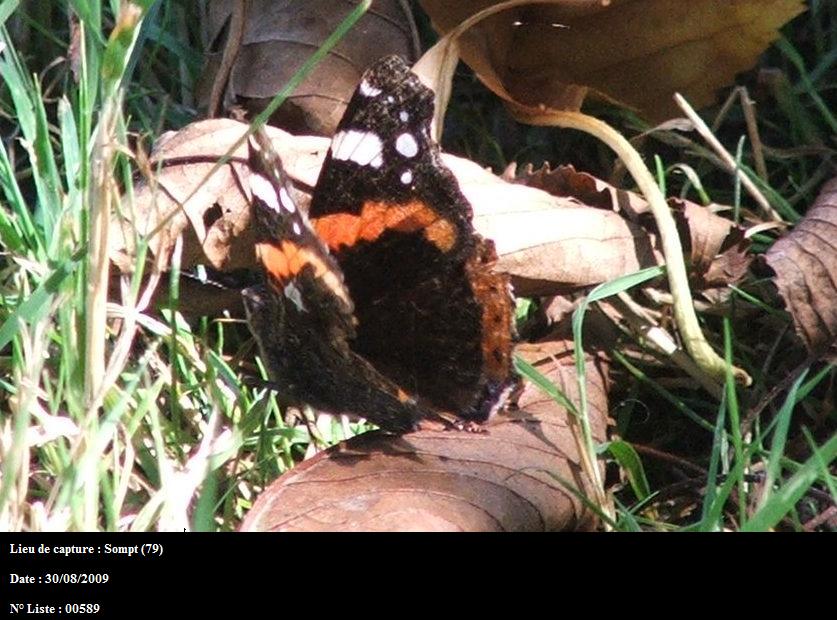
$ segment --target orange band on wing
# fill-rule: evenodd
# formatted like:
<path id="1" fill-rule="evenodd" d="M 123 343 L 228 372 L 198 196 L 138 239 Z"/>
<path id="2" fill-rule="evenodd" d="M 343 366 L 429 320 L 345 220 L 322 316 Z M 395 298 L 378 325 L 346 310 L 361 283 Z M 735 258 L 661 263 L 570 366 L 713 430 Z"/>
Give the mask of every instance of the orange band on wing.
<path id="1" fill-rule="evenodd" d="M 347 305 L 351 305 L 340 275 L 330 268 L 321 256 L 290 241 L 284 240 L 278 244 L 270 243 L 256 243 L 256 252 L 265 269 L 273 280 L 280 285 L 284 285 L 295 277 L 307 266 L 312 267 L 314 277 L 320 279 L 333 293 L 344 301 Z"/>
<path id="2" fill-rule="evenodd" d="M 290 241 L 282 241 L 278 244 L 268 243 L 257 243 L 256 248 L 257 254 L 265 268 L 271 277 L 283 283 L 297 275 L 306 264 L 311 264 L 315 271 L 315 275 L 319 276 L 321 272 L 325 270 L 325 265 L 320 261 L 311 260 L 311 254 Z"/>
<path id="3" fill-rule="evenodd" d="M 451 251 L 456 241 L 456 230 L 452 223 L 441 217 L 424 202 L 416 200 L 409 202 L 395 205 L 382 202 L 365 201 L 359 215 L 338 213 L 315 219 L 312 223 L 318 235 L 332 251 L 337 251 L 343 246 L 352 246 L 361 241 L 372 242 L 388 230 L 406 233 L 424 231 L 425 238 L 443 252 Z"/>

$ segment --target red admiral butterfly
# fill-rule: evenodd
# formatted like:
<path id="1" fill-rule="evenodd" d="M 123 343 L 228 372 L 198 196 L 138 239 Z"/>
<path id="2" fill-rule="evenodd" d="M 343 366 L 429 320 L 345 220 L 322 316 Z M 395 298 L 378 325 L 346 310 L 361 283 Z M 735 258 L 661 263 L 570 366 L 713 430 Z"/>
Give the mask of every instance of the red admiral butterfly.
<path id="1" fill-rule="evenodd" d="M 474 233 L 471 208 L 448 169 L 442 164 L 439 148 L 429 136 L 434 97 L 399 57 L 386 57 L 366 71 L 336 131 L 316 185 L 308 215 L 293 202 L 280 161 L 265 135 L 257 132 L 250 142 L 251 189 L 257 253 L 266 281 L 243 292 L 250 326 L 272 379 L 290 402 L 305 403 L 327 412 L 361 416 L 392 432 L 412 431 L 421 419 L 454 417 L 481 422 L 502 405 L 512 386 L 513 307 L 507 277 L 490 271 L 496 259 L 493 244 Z"/>

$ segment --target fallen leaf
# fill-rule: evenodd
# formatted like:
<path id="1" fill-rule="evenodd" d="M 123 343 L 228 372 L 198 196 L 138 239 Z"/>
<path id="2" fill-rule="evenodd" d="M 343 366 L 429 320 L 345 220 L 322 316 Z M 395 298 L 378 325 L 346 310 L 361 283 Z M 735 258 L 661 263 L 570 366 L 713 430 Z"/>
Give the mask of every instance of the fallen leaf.
<path id="1" fill-rule="evenodd" d="M 751 257 L 747 252 L 750 246 L 743 229 L 715 212 L 725 209 L 720 205 L 702 206 L 684 199 L 669 199 L 669 204 L 673 210 L 690 268 L 690 276 L 694 290 L 706 293 L 708 289 L 723 288 L 742 279 L 749 268 Z M 617 188 L 587 173 L 577 171 L 571 166 L 561 166 L 553 170 L 546 166 L 534 172 L 531 167 L 524 170 L 517 181 L 530 187 L 543 189 L 557 196 L 575 198 L 587 205 L 617 213 L 628 219 L 634 239 L 633 246 L 638 258 L 636 269 L 663 263 L 663 259 L 656 246 L 656 224 L 651 216 L 647 201 L 635 192 Z M 574 266 L 588 265 L 589 272 L 611 268 L 614 272 L 598 282 L 602 282 L 630 272 L 626 260 L 620 262 L 605 254 L 591 254 L 579 256 L 569 262 Z M 611 249 L 625 249 L 624 244 L 616 244 Z M 603 267 L 599 261 L 608 261 Z"/>
<path id="2" fill-rule="evenodd" d="M 753 257 L 748 253 L 750 242 L 745 238 L 744 229 L 725 218 L 716 215 L 710 206 L 702 206 L 683 199 L 670 199 L 669 203 L 673 209 L 685 252 L 689 257 L 688 265 L 691 279 L 694 289 L 702 291 L 713 288 L 727 288 L 729 284 L 738 283 L 748 272 Z"/>
<path id="3" fill-rule="evenodd" d="M 816 200 L 802 219 L 790 233 L 776 241 L 765 254 L 765 260 L 775 274 L 775 283 L 792 317 L 796 331 L 811 353 L 834 352 L 837 339 L 837 177 L 825 184 Z"/>
<path id="4" fill-rule="evenodd" d="M 232 160 L 207 177 L 217 162 L 247 130 L 247 125 L 228 119 L 212 119 L 191 124 L 181 130 L 160 137 L 150 157 L 150 169 L 155 172 L 153 183 L 141 182 L 137 184 L 132 205 L 113 215 L 110 254 L 113 261 L 124 272 L 132 272 L 134 265 L 134 233 L 144 236 L 159 228 L 150 241 L 150 250 L 157 260 L 157 270 L 167 270 L 174 241 L 181 235 L 185 235 L 181 267 L 186 269 L 202 264 L 223 271 L 254 267 L 254 242 L 249 229 L 249 197 L 243 192 L 248 174 L 246 145 L 239 147 Z M 321 138 L 293 138 L 285 132 L 268 126 L 268 133 L 292 178 L 309 187 L 315 184 L 321 161 L 328 146 L 328 140 Z M 307 199 L 307 193 L 301 191 L 295 196 L 301 203 Z"/>
<path id="5" fill-rule="evenodd" d="M 616 213 L 590 207 L 571 197 L 550 195 L 535 184 L 508 183 L 466 159 L 445 156 L 445 162 L 454 173 L 463 192 L 474 207 L 474 224 L 478 233 L 494 241 L 499 257 L 496 270 L 511 274 L 516 294 L 526 296 L 551 294 L 597 284 L 657 263 L 660 259 L 654 253 L 651 240 L 645 230 Z"/>
<path id="6" fill-rule="evenodd" d="M 609 0 L 558 0 L 519 6 L 487 18 L 468 31 L 460 42 L 462 58 L 492 91 L 519 106 L 509 110 L 525 121 L 525 109 L 578 110 L 588 91 L 638 110 L 651 121 L 663 121 L 677 112 L 671 96 L 678 91 L 697 108 L 713 102 L 716 90 L 733 82 L 736 74 L 753 66 L 760 53 L 778 36 L 778 28 L 806 8 L 802 0 Z M 496 0 L 475 0 L 453 3 L 440 0 L 420 0 L 437 30 L 445 34 L 471 15 L 500 3 Z"/>
<path id="7" fill-rule="evenodd" d="M 454 74 L 459 61 L 459 52 L 458 41 L 452 37 L 444 37 L 425 53 L 411 69 L 419 78 L 424 85 L 431 89 L 434 94 L 434 114 L 431 124 L 431 135 L 438 143 L 442 140 L 444 120 L 451 94 Z"/>
<path id="8" fill-rule="evenodd" d="M 510 180 L 547 191 L 552 195 L 572 197 L 587 205 L 617 212 L 625 212 L 629 218 L 635 221 L 639 215 L 651 212 L 647 202 L 641 195 L 618 188 L 588 173 L 578 171 L 571 165 L 563 165 L 553 169 L 546 165 L 536 171 L 530 164 L 524 169 L 519 177 L 512 175 Z"/>
<path id="9" fill-rule="evenodd" d="M 377 0 L 350 31 L 296 89 L 271 119 L 271 124 L 295 133 L 331 135 L 336 127 L 363 71 L 378 58 L 395 53 L 411 61 L 417 57 L 417 37 L 409 6 L 402 0 Z M 228 84 L 230 98 L 245 106 L 252 113 L 260 112 L 274 95 L 282 89 L 301 66 L 355 7 L 356 2 L 335 3 L 330 0 L 309 0 L 305 2 L 277 2 L 273 0 L 250 0 L 240 48 Z M 233 0 L 213 0 L 208 7 L 207 27 L 212 40 L 219 38 L 230 16 Z M 218 51 L 208 59 L 207 73 L 202 80 L 205 85 L 211 83 L 222 52 Z M 209 90 L 208 86 L 198 98 L 206 105 Z"/>
<path id="10" fill-rule="evenodd" d="M 519 400 L 522 411 L 511 416 L 500 416 L 481 433 L 449 431 L 420 431 L 397 437 L 372 432 L 353 438 L 299 465 L 272 483 L 259 497 L 240 528 L 244 531 L 547 531 L 588 530 L 597 526 L 595 516 L 566 485 L 589 495 L 590 483 L 582 473 L 574 437 L 568 428 L 567 412 L 532 386 L 526 386 Z M 532 344 L 520 353 L 577 403 L 577 391 L 571 341 Z M 606 427 L 606 365 L 601 358 L 587 357 L 587 376 L 592 428 L 596 441 L 604 441 Z"/>

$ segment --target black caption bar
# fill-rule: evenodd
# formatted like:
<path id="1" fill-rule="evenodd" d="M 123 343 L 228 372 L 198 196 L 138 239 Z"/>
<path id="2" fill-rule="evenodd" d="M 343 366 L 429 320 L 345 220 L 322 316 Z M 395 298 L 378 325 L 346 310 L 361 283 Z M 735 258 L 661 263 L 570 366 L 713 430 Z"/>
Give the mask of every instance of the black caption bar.
<path id="1" fill-rule="evenodd" d="M 383 595 L 412 598 L 424 588 L 447 589 L 481 572 L 462 564 L 476 562 L 482 565 L 499 562 L 498 546 L 511 550 L 520 544 L 511 537 L 474 536 L 398 534 L 183 533 L 62 533 L 0 533 L 0 617 L 23 618 L 115 618 L 138 617 L 156 620 L 171 616 L 189 618 L 257 617 L 260 613 L 309 615 L 313 608 L 319 615 L 345 607 L 349 601 L 373 600 Z M 560 546 L 566 554 L 567 542 Z"/>
<path id="2" fill-rule="evenodd" d="M 588 599 L 582 592 L 600 596 L 628 586 L 624 600 L 642 589 L 663 589 L 669 593 L 695 589 L 696 584 L 714 584 L 709 559 L 724 557 L 740 558 L 749 566 L 769 566 L 777 561 L 778 549 L 808 550 L 829 558 L 823 536 L 671 535 L 534 534 L 530 535 L 382 534 L 186 533 L 111 534 L 73 533 L 64 534 L 17 533 L 0 535 L 0 617 L 29 618 L 144 618 L 154 620 L 170 617 L 199 618 L 313 617 L 346 615 L 433 618 L 444 615 L 473 617 L 482 603 L 492 612 L 498 595 L 519 602 L 565 597 Z M 744 584 L 746 575 L 761 577 L 760 571 L 736 572 L 735 584 Z M 817 575 L 803 571 L 813 589 Z M 834 571 L 822 570 L 822 577 L 832 580 Z M 641 581 L 640 590 L 629 584 Z"/>

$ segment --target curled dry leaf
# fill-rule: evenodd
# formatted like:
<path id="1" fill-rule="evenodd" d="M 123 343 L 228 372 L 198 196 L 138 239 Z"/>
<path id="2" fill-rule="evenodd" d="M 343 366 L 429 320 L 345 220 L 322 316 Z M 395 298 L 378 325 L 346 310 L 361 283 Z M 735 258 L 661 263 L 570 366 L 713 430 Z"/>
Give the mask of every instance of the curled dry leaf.
<path id="1" fill-rule="evenodd" d="M 228 86 L 230 98 L 242 104 L 252 112 L 260 112 L 272 98 L 355 7 L 357 1 L 336 3 L 331 0 L 309 0 L 302 2 L 267 0 L 249 0 L 239 52 L 231 71 Z M 404 0 L 376 0 L 355 26 L 299 86 L 271 119 L 272 124 L 296 133 L 332 134 L 364 69 L 384 55 L 397 54 L 411 61 L 417 57 L 417 38 L 411 12 Z M 230 18 L 233 3 L 241 0 L 212 0 L 208 6 L 207 28 L 213 41 L 218 39 Z M 204 86 L 211 84 L 220 63 L 222 49 L 209 56 Z M 207 86 L 199 96 L 205 104 L 210 90 Z M 224 47 L 219 41 L 215 47 Z"/>
<path id="2" fill-rule="evenodd" d="M 805 216 L 789 234 L 775 242 L 765 255 L 766 262 L 775 273 L 775 283 L 793 320 L 796 331 L 812 353 L 835 353 L 837 338 L 837 179 L 833 179 L 824 186 L 816 200 Z"/>
<path id="3" fill-rule="evenodd" d="M 592 209 L 570 196 L 552 196 L 535 186 L 508 183 L 470 161 L 448 156 L 445 161 L 455 174 L 463 191 L 474 207 L 476 229 L 482 235 L 493 240 L 500 257 L 496 269 L 512 275 L 516 293 L 526 296 L 549 294 L 600 283 L 657 263 L 648 234 L 641 228 L 615 213 L 601 209 Z"/>
<path id="4" fill-rule="evenodd" d="M 567 411 L 529 385 L 518 400 L 522 411 L 513 417 L 500 416 L 482 433 L 424 430 L 398 437 L 369 433 L 349 440 L 303 463 L 276 480 L 261 494 L 240 528 L 245 531 L 545 531 L 592 529 L 597 524 L 594 515 L 566 485 L 590 496 L 590 483 L 580 470 L 578 450 L 568 427 Z M 571 341 L 531 345 L 519 352 L 575 400 L 577 392 Z M 588 387 L 593 431 L 598 442 L 605 438 L 607 404 L 605 384 L 606 369 L 603 360 L 590 357 L 587 364 Z"/>
<path id="5" fill-rule="evenodd" d="M 571 165 L 562 165 L 552 170 L 547 164 L 537 171 L 529 164 L 517 178 L 511 171 L 509 180 L 548 191 L 551 195 L 572 197 L 589 206 L 619 212 L 625 212 L 630 219 L 635 220 L 642 214 L 650 212 L 647 201 L 641 195 L 614 186 L 586 172 L 578 171 Z"/>
<path id="6" fill-rule="evenodd" d="M 723 208 L 717 205 L 705 207 L 683 199 L 670 199 L 669 203 L 674 211 L 684 249 L 689 258 L 692 283 L 695 289 L 702 291 L 738 282 L 747 272 L 752 258 L 747 253 L 750 243 L 744 238 L 744 229 L 714 212 Z M 587 173 L 577 171 L 571 166 L 561 166 L 553 170 L 545 166 L 539 170 L 525 169 L 517 181 L 531 187 L 543 189 L 557 196 L 574 198 L 588 205 L 617 213 L 628 219 L 634 238 L 632 246 L 615 244 L 614 248 L 636 253 L 636 269 L 663 263 L 663 259 L 656 247 L 656 226 L 649 214 L 648 204 L 643 197 L 633 192 L 617 188 Z M 591 283 L 603 282 L 631 271 L 624 261 L 621 265 L 608 255 L 592 253 L 578 256 L 571 263 L 587 265 L 591 276 L 598 272 Z M 588 252 L 594 248 L 584 246 L 583 251 Z M 613 270 L 612 275 L 602 270 Z"/>
<path id="7" fill-rule="evenodd" d="M 712 288 L 722 287 L 739 282 L 748 271 L 753 257 L 747 253 L 750 244 L 744 234 L 744 229 L 726 219 L 715 214 L 710 207 L 704 207 L 689 201 L 678 199 L 670 199 L 669 203 L 673 208 L 680 235 L 684 243 L 684 251 L 689 257 L 690 276 L 695 289 L 705 291 Z"/>
<path id="8" fill-rule="evenodd" d="M 238 148 L 229 162 L 207 177 L 218 161 L 247 130 L 247 125 L 230 120 L 214 119 L 192 124 L 177 132 L 165 135 L 156 144 L 149 161 L 153 177 L 152 182 L 138 182 L 132 206 L 113 216 L 110 256 L 123 273 L 132 271 L 134 264 L 134 233 L 144 236 L 161 229 L 151 237 L 150 248 L 159 270 L 167 269 L 174 242 L 182 233 L 184 242 L 181 266 L 185 269 L 203 263 L 221 271 L 254 267 L 253 243 L 249 230 L 249 199 L 244 190 L 248 175 L 246 144 Z M 268 127 L 268 132 L 292 177 L 304 185 L 314 186 L 328 144 L 328 140 L 317 138 L 294 138 L 280 130 Z M 300 192 L 297 198 L 304 201 L 305 194 Z"/>
<path id="9" fill-rule="evenodd" d="M 472 67 L 483 82 L 497 94 L 516 105 L 509 109 L 525 122 L 526 112 L 543 106 L 553 110 L 578 110 L 588 90 L 636 109 L 653 121 L 664 120 L 676 112 L 671 96 L 678 91 L 697 107 L 713 102 L 716 90 L 732 82 L 736 73 L 751 67 L 765 47 L 778 36 L 778 28 L 806 8 L 802 0 L 736 0 L 732 3 L 715 0 L 556 0 L 515 7 L 485 19 L 463 36 L 460 45 L 462 58 Z M 446 34 L 469 16 L 501 2 L 497 0 L 473 0 L 453 3 L 442 0 L 420 0 L 438 30 Z"/>

